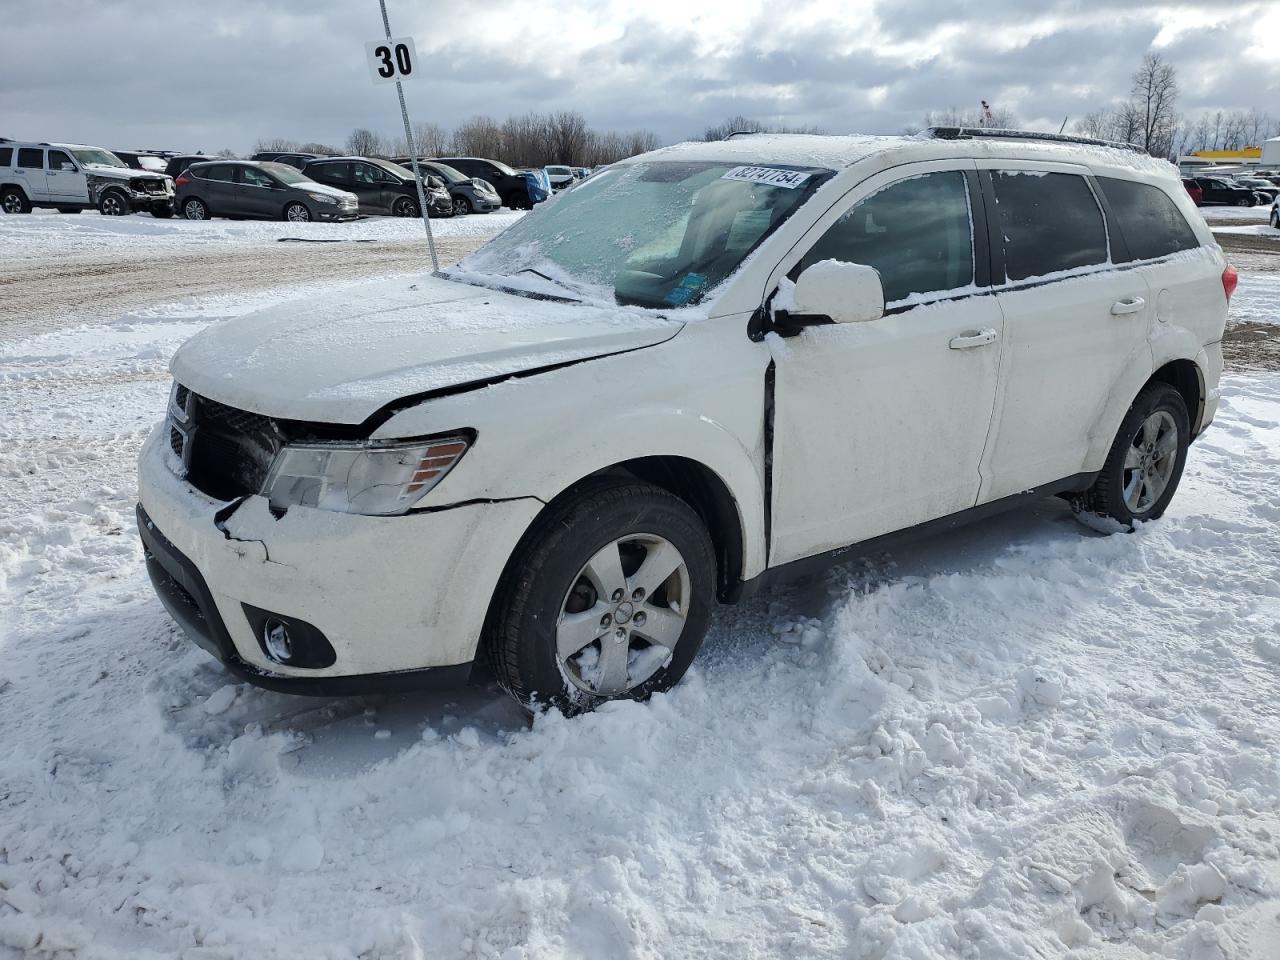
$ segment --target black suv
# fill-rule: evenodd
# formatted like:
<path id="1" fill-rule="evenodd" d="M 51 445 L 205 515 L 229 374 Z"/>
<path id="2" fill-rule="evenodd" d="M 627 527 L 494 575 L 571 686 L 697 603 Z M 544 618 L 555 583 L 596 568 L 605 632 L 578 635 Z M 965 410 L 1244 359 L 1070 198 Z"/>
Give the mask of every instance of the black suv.
<path id="1" fill-rule="evenodd" d="M 1258 196 L 1253 190 L 1223 178 L 1211 177 L 1196 177 L 1194 182 L 1202 188 L 1202 205 L 1228 205 L 1252 207 L 1258 203 Z"/>
<path id="2" fill-rule="evenodd" d="M 175 179 L 194 163 L 209 162 L 218 158 L 201 154 L 196 155 L 179 155 L 168 158 L 166 164 L 165 173 Z"/>
<path id="3" fill-rule="evenodd" d="M 300 170 L 311 160 L 319 158 L 323 155 L 312 153 L 289 152 L 275 151 L 263 151 L 255 154 L 249 159 L 260 162 L 274 162 L 283 163 Z"/>
<path id="4" fill-rule="evenodd" d="M 503 206 L 514 209 L 531 209 L 533 205 L 548 198 L 550 194 L 550 186 L 543 173 L 541 178 L 534 173 L 518 171 L 499 161 L 469 157 L 432 158 L 434 162 L 445 164 L 459 171 L 466 176 L 485 180 L 493 186 L 501 199 Z"/>
<path id="5" fill-rule="evenodd" d="M 307 162 L 303 169 L 304 174 L 317 182 L 349 191 L 357 196 L 362 214 L 386 214 L 409 217 L 419 217 L 419 201 L 411 170 L 386 160 L 360 157 L 328 157 Z M 429 216 L 450 218 L 454 213 L 453 203 L 441 179 L 435 176 L 424 176 L 424 190 L 427 199 Z"/>

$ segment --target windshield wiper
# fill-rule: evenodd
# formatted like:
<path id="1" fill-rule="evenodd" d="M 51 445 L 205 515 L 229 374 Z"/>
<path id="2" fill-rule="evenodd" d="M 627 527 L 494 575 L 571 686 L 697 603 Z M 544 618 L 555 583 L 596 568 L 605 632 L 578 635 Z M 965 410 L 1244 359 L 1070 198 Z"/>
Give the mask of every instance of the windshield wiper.
<path id="1" fill-rule="evenodd" d="M 581 291 L 572 285 L 564 281 L 552 277 L 540 271 L 533 268 L 523 268 L 515 272 L 516 274 L 529 273 L 547 281 L 573 293 L 581 297 Z"/>

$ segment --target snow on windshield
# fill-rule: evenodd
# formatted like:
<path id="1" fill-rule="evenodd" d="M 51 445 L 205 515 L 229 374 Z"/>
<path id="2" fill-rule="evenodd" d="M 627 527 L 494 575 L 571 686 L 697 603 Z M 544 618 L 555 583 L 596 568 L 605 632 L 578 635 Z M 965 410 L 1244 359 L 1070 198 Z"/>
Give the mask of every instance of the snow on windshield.
<path id="1" fill-rule="evenodd" d="M 746 167 L 724 162 L 661 161 L 629 164 L 602 171 L 503 233 L 487 246 L 462 262 L 452 277 L 469 282 L 540 278 L 557 288 L 556 293 L 582 299 L 609 299 L 619 303 L 666 309 L 695 304 L 731 274 L 761 241 L 807 199 L 831 171 L 776 165 Z"/>

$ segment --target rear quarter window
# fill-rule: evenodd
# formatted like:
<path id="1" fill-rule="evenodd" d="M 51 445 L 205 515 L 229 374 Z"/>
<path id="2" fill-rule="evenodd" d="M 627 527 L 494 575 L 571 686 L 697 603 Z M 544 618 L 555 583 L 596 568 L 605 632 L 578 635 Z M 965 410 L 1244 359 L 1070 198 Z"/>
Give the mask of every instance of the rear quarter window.
<path id="1" fill-rule="evenodd" d="M 35 148 L 20 148 L 18 151 L 18 167 L 30 169 L 43 169 L 43 150 Z"/>
<path id="2" fill-rule="evenodd" d="M 1118 262 L 1154 259 L 1182 251 L 1197 248 L 1200 244 L 1194 232 L 1173 200 L 1161 189 L 1153 185 L 1108 177 L 1097 177 L 1098 182 L 1110 208 L 1112 216 L 1128 248 L 1128 256 L 1117 257 Z"/>
<path id="3" fill-rule="evenodd" d="M 1107 237 L 1101 209 L 1084 177 L 1074 174 L 1033 171 L 993 171 L 992 178 L 997 203 L 995 210 L 999 234 L 994 240 L 1003 244 L 1007 280 L 1014 282 L 1106 263 L 1108 259 Z"/>

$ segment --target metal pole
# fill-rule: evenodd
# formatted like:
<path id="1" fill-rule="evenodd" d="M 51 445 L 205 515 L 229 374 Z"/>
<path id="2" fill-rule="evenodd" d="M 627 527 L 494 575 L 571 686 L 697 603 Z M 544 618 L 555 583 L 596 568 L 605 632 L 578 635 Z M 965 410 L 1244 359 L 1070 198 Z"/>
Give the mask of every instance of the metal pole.
<path id="1" fill-rule="evenodd" d="M 417 152 L 408 115 L 401 81 L 397 78 L 395 83 L 417 192 L 421 214 L 425 229 L 431 258 L 433 272 L 438 274 L 440 270 L 428 213 L 428 209 L 419 166 Z M 392 35 L 385 0 L 379 0 L 386 39 L 390 45 Z"/>

